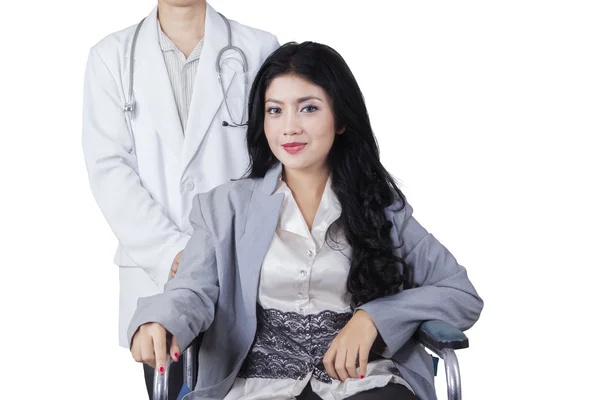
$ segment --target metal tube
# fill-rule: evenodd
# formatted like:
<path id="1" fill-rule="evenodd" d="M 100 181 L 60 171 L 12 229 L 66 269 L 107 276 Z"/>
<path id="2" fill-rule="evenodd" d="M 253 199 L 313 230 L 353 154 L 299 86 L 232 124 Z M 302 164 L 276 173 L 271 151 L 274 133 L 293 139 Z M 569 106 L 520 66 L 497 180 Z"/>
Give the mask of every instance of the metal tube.
<path id="1" fill-rule="evenodd" d="M 197 355 L 196 346 L 195 340 L 186 350 L 184 354 L 184 382 L 190 390 L 194 389 L 196 377 L 197 373 L 196 372 L 195 359 Z"/>
<path id="2" fill-rule="evenodd" d="M 157 369 L 155 369 L 154 376 L 153 400 L 168 400 L 168 391 L 169 373 L 171 362 L 170 356 L 167 355 L 167 364 L 164 373 L 160 374 Z"/>
<path id="3" fill-rule="evenodd" d="M 448 400 L 462 400 L 461 381 L 459 366 L 458 361 L 456 354 L 453 349 L 447 348 L 441 351 L 439 355 L 441 356 L 444 362 L 446 375 L 448 396 Z"/>

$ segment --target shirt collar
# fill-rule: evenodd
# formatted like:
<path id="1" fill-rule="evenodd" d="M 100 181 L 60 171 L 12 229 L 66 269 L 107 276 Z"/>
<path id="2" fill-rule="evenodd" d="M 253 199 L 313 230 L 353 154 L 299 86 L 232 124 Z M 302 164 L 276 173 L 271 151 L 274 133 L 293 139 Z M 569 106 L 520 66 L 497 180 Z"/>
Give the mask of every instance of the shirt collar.
<path id="1" fill-rule="evenodd" d="M 277 186 L 276 193 L 284 193 L 285 196 L 281 211 L 279 222 L 279 229 L 294 233 L 309 239 L 313 239 L 320 248 L 324 242 L 327 231 L 332 224 L 340 217 L 342 209 L 338 199 L 331 185 L 331 175 L 329 177 L 313 222 L 312 232 L 309 231 L 306 223 L 289 187 L 282 179 L 280 174 Z"/>
<path id="2" fill-rule="evenodd" d="M 163 52 L 172 51 L 182 54 L 185 59 L 185 56 L 176 46 L 173 42 L 163 31 L 157 18 L 156 20 L 160 47 Z M 193 61 L 199 59 L 202 48 L 204 42 L 204 38 L 199 41 L 199 42 L 194 49 L 186 61 Z"/>

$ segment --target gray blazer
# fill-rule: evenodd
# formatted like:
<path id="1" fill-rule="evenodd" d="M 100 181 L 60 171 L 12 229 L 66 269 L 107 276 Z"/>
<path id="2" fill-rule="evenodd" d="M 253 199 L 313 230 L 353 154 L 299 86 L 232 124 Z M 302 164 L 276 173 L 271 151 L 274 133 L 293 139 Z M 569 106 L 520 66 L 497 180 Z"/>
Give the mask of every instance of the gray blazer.
<path id="1" fill-rule="evenodd" d="M 140 325 L 151 322 L 160 323 L 176 337 L 183 350 L 201 333 L 205 332 L 199 351 L 199 368 L 196 388 L 184 400 L 222 400 L 229 391 L 254 340 L 257 326 L 256 313 L 258 282 L 262 263 L 276 230 L 284 194 L 274 194 L 282 168 L 280 164 L 261 179 L 246 179 L 230 182 L 195 197 L 190 219 L 194 232 L 182 255 L 177 276 L 166 284 L 164 293 L 140 299 L 128 330 L 129 343 Z M 407 204 L 402 210 L 397 202 L 386 210 L 389 220 L 393 222 L 392 237 L 395 244 L 403 243 L 397 251 L 414 270 L 412 280 L 418 287 L 405 289 L 398 294 L 374 300 L 360 307 L 372 317 L 385 344 L 379 355 L 394 360 L 402 376 L 411 386 L 421 400 L 435 400 L 436 396 L 433 381 L 433 366 L 431 356 L 412 338 L 419 325 L 425 320 L 444 320 L 463 330 L 470 328 L 478 319 L 484 304 L 468 278 L 466 271 L 445 248 L 412 217 L 412 208 Z"/>

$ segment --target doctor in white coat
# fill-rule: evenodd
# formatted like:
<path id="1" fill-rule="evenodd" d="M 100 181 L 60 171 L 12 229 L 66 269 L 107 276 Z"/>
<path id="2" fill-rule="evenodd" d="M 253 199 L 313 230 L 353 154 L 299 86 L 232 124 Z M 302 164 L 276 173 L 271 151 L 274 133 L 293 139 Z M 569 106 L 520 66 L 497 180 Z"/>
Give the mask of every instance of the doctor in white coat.
<path id="1" fill-rule="evenodd" d="M 176 270 L 178 256 L 193 233 L 188 219 L 194 194 L 205 192 L 231 179 L 240 178 L 248 167 L 248 157 L 245 145 L 246 126 L 235 126 L 246 121 L 247 91 L 264 59 L 279 46 L 277 38 L 272 34 L 225 19 L 203 0 L 159 0 L 158 4 L 140 24 L 134 52 L 132 46 L 137 24 L 107 36 L 91 48 L 85 74 L 83 122 L 83 151 L 92 192 L 99 207 L 119 242 L 113 262 L 119 266 L 120 286 L 119 344 L 127 348 L 126 330 L 139 298 L 160 293 L 172 270 Z M 244 53 L 226 49 L 218 63 L 222 72 L 219 80 L 216 66 L 219 53 L 228 43 L 228 23 L 231 31 L 231 43 Z M 125 111 L 127 103 L 133 103 L 132 111 Z M 243 72 L 244 63 L 247 67 L 247 78 Z"/>

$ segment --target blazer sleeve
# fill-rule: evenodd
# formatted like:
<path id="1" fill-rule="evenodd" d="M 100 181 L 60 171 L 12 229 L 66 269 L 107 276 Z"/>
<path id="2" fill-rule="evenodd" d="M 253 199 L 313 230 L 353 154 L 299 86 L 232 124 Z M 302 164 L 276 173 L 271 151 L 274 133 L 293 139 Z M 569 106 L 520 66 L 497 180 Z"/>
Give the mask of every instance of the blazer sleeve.
<path id="1" fill-rule="evenodd" d="M 219 287 L 215 247 L 213 240 L 203 216 L 201 203 L 206 199 L 206 194 L 199 194 L 195 196 L 190 215 L 190 221 L 194 231 L 182 254 L 178 271 L 175 277 L 166 283 L 164 292 L 156 295 L 139 299 L 136 310 L 129 325 L 127 334 L 130 348 L 133 337 L 141 325 L 152 322 L 159 323 L 176 338 L 180 345 L 182 350 L 188 347 L 199 334 L 209 328 L 213 321 L 219 293 Z"/>
<path id="2" fill-rule="evenodd" d="M 399 232 L 400 254 L 404 259 L 414 276 L 412 284 L 413 288 L 406 288 L 397 294 L 376 299 L 357 308 L 367 311 L 375 323 L 380 335 L 386 346 L 381 355 L 388 358 L 393 356 L 415 333 L 422 322 L 429 320 L 441 320 L 449 323 L 464 331 L 470 328 L 478 319 L 484 304 L 469 279 L 465 268 L 459 264 L 453 255 L 431 234 L 426 231 L 412 215 L 412 208 L 407 202 L 403 209 L 393 214 L 394 231 Z"/>
<path id="3" fill-rule="evenodd" d="M 137 160 L 132 137 L 123 111 L 117 83 L 104 61 L 96 50 L 92 47 L 87 63 L 84 82 L 84 98 L 82 140 L 83 151 L 92 193 L 102 213 L 127 255 L 139 266 L 145 270 L 161 289 L 167 280 L 171 265 L 177 253 L 181 251 L 189 239 L 189 234 L 181 232 L 168 216 L 164 207 L 153 199 L 149 192 L 143 187 L 137 172 Z"/>

